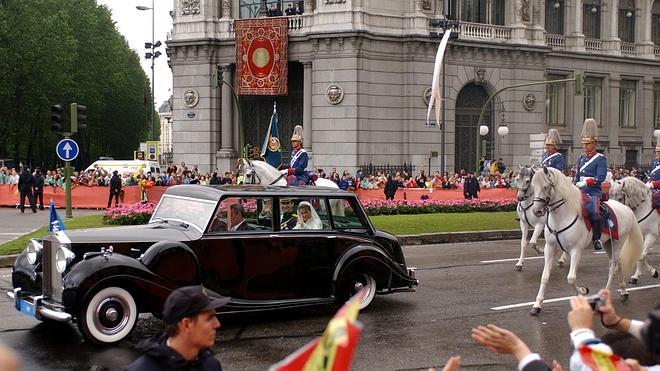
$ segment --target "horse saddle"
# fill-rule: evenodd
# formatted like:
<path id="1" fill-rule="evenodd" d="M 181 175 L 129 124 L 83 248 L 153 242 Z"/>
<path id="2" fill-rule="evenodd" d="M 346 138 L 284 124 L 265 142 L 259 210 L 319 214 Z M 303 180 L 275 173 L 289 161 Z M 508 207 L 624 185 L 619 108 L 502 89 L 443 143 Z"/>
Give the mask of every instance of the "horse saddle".
<path id="1" fill-rule="evenodd" d="M 311 185 L 315 185 L 315 181 L 319 178 L 316 174 L 309 172 L 308 171 L 307 183 L 304 181 L 298 178 L 294 175 L 290 175 L 286 177 L 288 185 L 295 186 Z"/>
<path id="2" fill-rule="evenodd" d="M 601 201 L 598 216 L 600 223 L 601 233 L 610 234 L 612 239 L 619 239 L 618 226 L 618 221 L 616 215 L 609 205 Z M 589 211 L 590 209 L 587 205 L 592 201 L 589 195 L 583 195 L 582 210 L 582 214 L 587 228 L 590 232 L 592 228 L 592 219 L 593 217 Z"/>

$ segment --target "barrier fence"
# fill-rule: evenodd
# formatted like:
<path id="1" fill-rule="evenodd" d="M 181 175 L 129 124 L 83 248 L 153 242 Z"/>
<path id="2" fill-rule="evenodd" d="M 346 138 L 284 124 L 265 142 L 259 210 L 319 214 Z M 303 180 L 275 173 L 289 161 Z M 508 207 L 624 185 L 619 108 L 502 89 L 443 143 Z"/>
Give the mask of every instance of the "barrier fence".
<path id="1" fill-rule="evenodd" d="M 108 203 L 109 187 L 95 187 L 79 186 L 72 189 L 72 207 L 79 209 L 105 209 Z M 464 199 L 462 190 L 433 190 L 417 188 L 398 189 L 394 199 L 419 200 L 425 196 L 429 199 L 446 200 Z M 0 185 L 0 206 L 16 206 L 19 202 L 19 193 L 16 186 Z M 47 186 L 44 190 L 44 205 L 47 206 L 52 198 L 57 208 L 63 208 L 65 204 L 65 194 L 63 188 Z M 483 189 L 479 195 L 479 199 L 514 199 L 516 195 L 516 189 Z M 128 204 L 133 204 L 140 201 L 140 186 L 126 186 L 122 188 L 125 194 L 121 203 Z M 372 190 L 358 189 L 357 194 L 360 199 L 385 200 L 383 189 Z M 149 201 L 157 203 L 168 187 L 152 187 L 147 190 L 147 197 Z"/>

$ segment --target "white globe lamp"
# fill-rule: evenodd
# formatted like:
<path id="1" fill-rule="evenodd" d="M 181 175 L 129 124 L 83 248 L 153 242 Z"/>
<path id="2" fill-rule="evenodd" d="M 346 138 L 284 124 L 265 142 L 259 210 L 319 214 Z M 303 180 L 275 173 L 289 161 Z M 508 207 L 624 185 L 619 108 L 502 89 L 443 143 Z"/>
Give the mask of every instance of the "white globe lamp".
<path id="1" fill-rule="evenodd" d="M 487 135 L 489 133 L 489 129 L 488 126 L 484 125 L 481 125 L 479 131 L 480 135 L 483 136 Z"/>

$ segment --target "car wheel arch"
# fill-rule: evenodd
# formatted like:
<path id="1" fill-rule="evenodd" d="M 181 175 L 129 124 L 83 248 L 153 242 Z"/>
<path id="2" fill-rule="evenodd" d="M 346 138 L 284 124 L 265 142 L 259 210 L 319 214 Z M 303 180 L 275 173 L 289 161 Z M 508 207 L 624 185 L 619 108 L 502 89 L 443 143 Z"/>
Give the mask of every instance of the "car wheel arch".
<path id="1" fill-rule="evenodd" d="M 177 286 L 181 286 L 200 283 L 201 281 L 201 270 L 198 258 L 190 247 L 182 242 L 165 240 L 156 242 L 152 245 L 142 254 L 138 260 L 153 273 L 176 283 Z M 171 276 L 172 269 L 160 270 L 162 266 L 168 264 L 169 259 L 176 259 L 177 268 L 176 272 L 182 276 L 175 277 Z"/>

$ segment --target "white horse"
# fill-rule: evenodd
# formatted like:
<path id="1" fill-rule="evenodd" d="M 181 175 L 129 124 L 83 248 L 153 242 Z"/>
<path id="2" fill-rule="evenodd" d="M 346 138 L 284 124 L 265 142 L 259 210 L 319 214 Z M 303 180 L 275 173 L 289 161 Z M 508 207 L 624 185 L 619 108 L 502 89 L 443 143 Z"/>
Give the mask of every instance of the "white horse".
<path id="1" fill-rule="evenodd" d="M 643 250 L 640 258 L 637 263 L 637 270 L 629 280 L 629 283 L 636 284 L 639 278 L 643 273 L 644 267 L 653 278 L 658 278 L 658 271 L 648 263 L 647 256 L 650 250 L 653 246 L 660 233 L 660 214 L 653 207 L 652 193 L 645 185 L 642 181 L 634 177 L 628 177 L 613 182 L 610 191 L 610 198 L 618 201 L 631 208 L 634 212 L 644 238 Z"/>
<path id="2" fill-rule="evenodd" d="M 544 248 L 545 262 L 538 293 L 530 314 L 538 316 L 542 307 L 545 291 L 549 278 L 555 253 L 561 249 L 567 252 L 570 256 L 570 264 L 567 281 L 575 290 L 577 294 L 587 294 L 589 290 L 576 284 L 576 273 L 583 250 L 592 248 L 592 233 L 587 228 L 582 215 L 582 204 L 581 191 L 571 183 L 570 179 L 556 169 L 544 167 L 542 171 L 536 172 L 532 179 L 532 187 L 534 191 L 534 202 L 533 211 L 538 217 L 546 213 L 545 240 L 546 244 Z M 614 200 L 610 200 L 605 203 L 610 206 L 618 220 L 618 229 L 620 242 L 611 240 L 609 234 L 603 234 L 601 238 L 610 261 L 608 279 L 605 287 L 609 288 L 615 274 L 618 276 L 622 302 L 627 300 L 629 295 L 626 289 L 624 276 L 630 273 L 641 254 L 642 246 L 642 235 L 634 214 L 630 208 Z"/>
<path id="3" fill-rule="evenodd" d="M 277 169 L 266 162 L 258 160 L 251 160 L 243 158 L 239 160 L 239 165 L 243 171 L 245 184 L 275 185 L 278 186 L 287 186 L 287 181 L 286 176 L 282 175 Z M 344 216 L 345 211 L 342 200 L 338 199 L 330 199 L 330 207 L 333 215 L 340 216 Z M 329 179 L 319 178 L 315 182 L 316 186 L 326 187 L 338 189 L 338 185 Z"/>
<path id="4" fill-rule="evenodd" d="M 544 253 L 541 249 L 537 247 L 537 241 L 545 225 L 545 218 L 543 215 L 539 217 L 534 214 L 531 209 L 533 205 L 533 191 L 531 187 L 531 181 L 535 171 L 534 167 L 520 166 L 517 181 L 517 196 L 518 204 L 516 209 L 522 233 L 520 251 L 520 257 L 514 268 L 515 271 L 522 271 L 526 248 L 530 247 L 540 254 Z M 531 237 L 528 241 L 530 227 L 534 229 Z"/>

